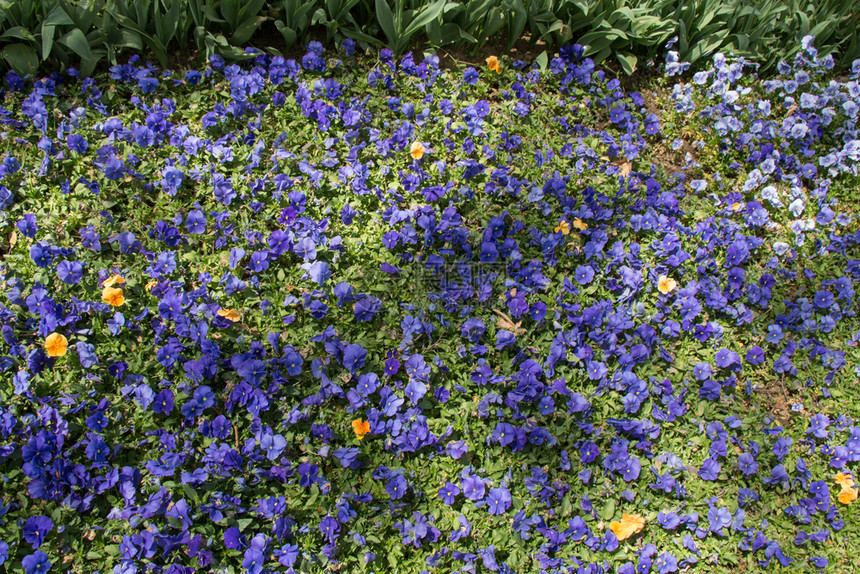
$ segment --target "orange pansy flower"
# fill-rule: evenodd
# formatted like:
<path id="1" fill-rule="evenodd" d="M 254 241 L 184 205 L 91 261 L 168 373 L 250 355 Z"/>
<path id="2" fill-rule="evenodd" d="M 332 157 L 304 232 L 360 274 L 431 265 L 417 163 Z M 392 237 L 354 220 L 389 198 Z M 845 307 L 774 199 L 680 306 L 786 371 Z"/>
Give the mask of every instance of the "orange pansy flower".
<path id="1" fill-rule="evenodd" d="M 112 306 L 116 307 L 120 306 L 125 302 L 124 297 L 122 289 L 110 287 L 105 287 L 102 292 L 102 300 Z"/>
<path id="2" fill-rule="evenodd" d="M 568 222 L 563 220 L 555 229 L 554 231 L 557 232 L 562 232 L 562 234 L 566 235 L 570 233 L 570 227 L 568 223 Z"/>
<path id="3" fill-rule="evenodd" d="M 836 474 L 834 478 L 836 484 L 841 486 L 844 488 L 853 488 L 855 485 L 854 481 L 850 475 L 841 472 Z"/>
<path id="4" fill-rule="evenodd" d="M 231 309 L 222 309 L 217 312 L 217 316 L 223 317 L 233 322 L 238 322 L 241 318 L 240 314 L 236 311 Z"/>
<path id="5" fill-rule="evenodd" d="M 858 489 L 854 488 L 843 488 L 838 497 L 839 502 L 843 504 L 849 504 L 858 498 Z"/>
<path id="6" fill-rule="evenodd" d="M 118 274 L 114 274 L 103 282 L 103 287 L 112 287 L 116 284 L 121 283 L 119 284 L 124 284 L 125 280 L 122 276 Z"/>
<path id="7" fill-rule="evenodd" d="M 500 73 L 500 62 L 496 56 L 491 56 L 486 59 L 486 63 L 490 70 Z"/>
<path id="8" fill-rule="evenodd" d="M 588 229 L 588 225 L 584 222 L 578 218 L 575 218 L 573 222 L 573 227 L 579 230 L 584 230 Z"/>
<path id="9" fill-rule="evenodd" d="M 658 289 L 661 293 L 665 295 L 669 293 L 674 290 L 677 286 L 677 282 L 673 279 L 666 276 L 661 275 L 658 280 Z"/>
<path id="10" fill-rule="evenodd" d="M 357 419 L 352 422 L 352 427 L 358 438 L 360 440 L 364 438 L 364 436 L 370 433 L 370 425 L 369 421 L 362 421 L 361 419 Z"/>
<path id="11" fill-rule="evenodd" d="M 420 160 L 423 156 L 426 150 L 425 146 L 420 142 L 416 141 L 411 144 L 410 153 L 412 157 L 416 160 Z"/>
<path id="12" fill-rule="evenodd" d="M 644 527 L 645 523 L 645 519 L 641 516 L 637 514 L 631 515 L 627 514 L 623 514 L 621 522 L 614 521 L 610 523 L 610 528 L 615 534 L 619 541 L 624 540 L 641 531 Z"/>
<path id="13" fill-rule="evenodd" d="M 51 333 L 45 340 L 45 348 L 49 357 L 58 357 L 63 356 L 67 353 L 68 343 L 66 337 L 58 333 Z"/>

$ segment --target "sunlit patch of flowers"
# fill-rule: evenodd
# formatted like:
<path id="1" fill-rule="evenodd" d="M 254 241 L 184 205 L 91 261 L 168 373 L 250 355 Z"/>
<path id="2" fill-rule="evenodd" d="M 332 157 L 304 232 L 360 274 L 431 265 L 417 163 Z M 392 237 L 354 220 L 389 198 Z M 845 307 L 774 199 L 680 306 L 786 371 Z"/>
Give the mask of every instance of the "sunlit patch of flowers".
<path id="1" fill-rule="evenodd" d="M 854 510 L 860 431 L 850 393 L 858 371 L 857 299 L 859 230 L 844 188 L 857 185 L 860 63 L 843 79 L 806 38 L 796 59 L 762 81 L 748 62 L 718 54 L 710 68 L 684 77 L 687 66 L 670 52 L 665 66 L 669 108 L 596 69 L 581 45 L 565 46 L 542 67 L 492 56 L 479 69 L 445 71 L 436 56 L 355 58 L 353 42 L 334 55 L 314 41 L 298 61 L 250 51 L 241 65 L 213 56 L 203 71 L 165 71 L 134 57 L 100 81 L 62 74 L 26 82 L 10 71 L 1 115 L 0 214 L 13 236 L 3 235 L 0 368 L 0 463 L 6 487 L 0 510 L 0 562 L 33 573 L 76 567 L 107 572 L 422 571 L 673 572 L 753 559 L 759 567 L 804 561 L 819 569 L 845 558 L 827 545 Z"/>

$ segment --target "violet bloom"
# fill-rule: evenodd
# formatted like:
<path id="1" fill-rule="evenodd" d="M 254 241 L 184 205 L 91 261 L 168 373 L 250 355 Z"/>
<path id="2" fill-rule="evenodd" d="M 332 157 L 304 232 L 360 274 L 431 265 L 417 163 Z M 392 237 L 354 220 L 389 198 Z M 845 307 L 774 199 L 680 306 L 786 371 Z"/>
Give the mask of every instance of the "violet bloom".
<path id="1" fill-rule="evenodd" d="M 744 453 L 739 456 L 738 461 L 738 466 L 740 471 L 746 476 L 750 476 L 756 473 L 758 469 L 758 464 L 752 454 L 748 453 Z"/>
<path id="2" fill-rule="evenodd" d="M 206 218 L 203 212 L 199 210 L 191 210 L 186 218 L 186 225 L 187 229 L 190 234 L 200 234 L 205 233 L 206 227 Z"/>
<path id="3" fill-rule="evenodd" d="M 458 486 L 449 481 L 439 490 L 439 496 L 443 501 L 446 505 L 450 505 L 454 503 L 456 499 L 456 496 L 460 494 L 461 490 Z"/>
<path id="4" fill-rule="evenodd" d="M 722 536 L 722 529 L 729 526 L 731 522 L 731 514 L 727 508 L 712 508 L 708 511 L 709 531 Z"/>
<path id="5" fill-rule="evenodd" d="M 746 361 L 752 365 L 759 365 L 763 363 L 765 356 L 764 352 L 762 348 L 758 346 L 754 346 L 746 352 Z"/>
<path id="6" fill-rule="evenodd" d="M 481 500 L 485 494 L 485 483 L 483 479 L 475 475 L 467 475 L 461 479 L 461 483 L 460 485 L 464 494 L 469 500 L 476 501 Z"/>
<path id="7" fill-rule="evenodd" d="M 706 459 L 703 463 L 697 475 L 702 479 L 708 481 L 716 481 L 721 469 L 721 465 L 716 460 L 710 459 Z"/>
<path id="8" fill-rule="evenodd" d="M 37 550 L 35 553 L 26 557 L 22 561 L 22 565 L 25 571 L 25 574 L 43 574 L 47 572 L 51 569 L 52 564 L 46 554 Z"/>
<path id="9" fill-rule="evenodd" d="M 83 272 L 83 267 L 81 263 L 76 261 L 67 261 L 63 260 L 57 266 L 57 271 L 58 275 L 62 281 L 68 284 L 77 284 L 82 280 Z"/>
<path id="10" fill-rule="evenodd" d="M 499 423 L 496 427 L 492 435 L 493 439 L 499 442 L 502 446 L 506 446 L 513 442 L 516 437 L 514 427 L 508 423 Z"/>
<path id="11" fill-rule="evenodd" d="M 665 552 L 656 559 L 654 564 L 659 574 L 669 574 L 678 570 L 678 563 L 676 558 L 672 554 Z"/>
<path id="12" fill-rule="evenodd" d="M 348 344 L 343 355 L 343 366 L 347 369 L 354 373 L 357 370 L 364 366 L 364 363 L 367 356 L 367 352 L 361 345 L 355 344 Z"/>
<path id="13" fill-rule="evenodd" d="M 23 529 L 23 535 L 25 540 L 32 545 L 33 550 L 37 549 L 43 544 L 45 537 L 53 528 L 53 523 L 51 519 L 45 516 L 29 517 Z"/>
<path id="14" fill-rule="evenodd" d="M 715 359 L 717 366 L 721 368 L 727 368 L 733 365 L 741 363 L 738 353 L 725 348 L 723 348 L 717 352 Z"/>
<path id="15" fill-rule="evenodd" d="M 337 539 L 339 535 L 341 527 L 335 518 L 328 516 L 323 519 L 319 525 L 319 529 L 325 539 L 332 545 Z"/>
<path id="16" fill-rule="evenodd" d="M 244 553 L 242 566 L 246 569 L 246 574 L 259 574 L 262 572 L 266 559 L 265 554 L 259 550 L 254 548 L 250 548 Z"/>
<path id="17" fill-rule="evenodd" d="M 402 475 L 398 474 L 390 479 L 386 484 L 385 489 L 393 500 L 399 500 L 404 496 L 408 487 L 406 479 Z"/>
<path id="18" fill-rule="evenodd" d="M 458 525 L 451 531 L 450 539 L 453 543 L 463 538 L 469 536 L 471 532 L 471 525 L 468 520 L 464 515 L 460 514 L 458 518 Z"/>
<path id="19" fill-rule="evenodd" d="M 592 267 L 588 265 L 582 265 L 577 268 L 575 274 L 575 278 L 577 282 L 581 285 L 587 285 L 593 280 L 595 273 Z"/>
<path id="20" fill-rule="evenodd" d="M 693 371 L 695 376 L 698 381 L 703 381 L 707 379 L 711 376 L 712 372 L 712 368 L 710 364 L 704 362 L 700 362 L 695 365 Z"/>
<path id="21" fill-rule="evenodd" d="M 463 440 L 459 440 L 457 441 L 450 441 L 446 448 L 446 454 L 456 460 L 462 457 L 469 449 L 468 444 Z"/>
<path id="22" fill-rule="evenodd" d="M 489 512 L 495 515 L 499 515 L 503 514 L 510 508 L 512 501 L 510 493 L 507 488 L 501 487 L 490 489 L 488 497 L 488 502 Z"/>

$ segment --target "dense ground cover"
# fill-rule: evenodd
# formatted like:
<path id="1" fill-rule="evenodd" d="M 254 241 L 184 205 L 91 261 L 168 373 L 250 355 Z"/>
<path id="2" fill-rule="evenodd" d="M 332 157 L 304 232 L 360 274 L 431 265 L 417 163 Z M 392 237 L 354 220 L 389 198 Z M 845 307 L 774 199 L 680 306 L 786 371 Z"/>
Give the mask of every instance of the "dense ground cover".
<path id="1" fill-rule="evenodd" d="M 43 572 L 481 571 L 646 572 L 737 571 L 768 566 L 848 571 L 857 568 L 854 475 L 860 455 L 856 285 L 860 278 L 857 219 L 859 62 L 850 78 L 836 78 L 807 39 L 801 56 L 764 81 L 745 62 L 718 56 L 710 69 L 679 80 L 683 67 L 670 51 L 662 79 L 631 93 L 569 45 L 545 66 L 492 58 L 482 69 L 441 70 L 435 57 L 330 53 L 313 43 L 300 62 L 261 55 L 240 68 L 215 58 L 201 71 L 166 72 L 134 59 L 98 81 L 67 75 L 26 82 L 8 73 L 2 106 L 0 205 L 3 209 L 0 418 L 2 490 L 0 561 L 12 571 Z"/>

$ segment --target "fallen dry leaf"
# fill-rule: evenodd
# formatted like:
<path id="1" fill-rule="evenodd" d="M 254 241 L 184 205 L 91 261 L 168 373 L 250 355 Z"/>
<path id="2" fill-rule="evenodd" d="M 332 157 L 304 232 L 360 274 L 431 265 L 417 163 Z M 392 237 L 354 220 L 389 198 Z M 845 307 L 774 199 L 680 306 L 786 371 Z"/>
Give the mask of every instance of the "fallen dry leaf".
<path id="1" fill-rule="evenodd" d="M 502 312 L 496 309 L 493 309 L 493 312 L 497 314 L 501 318 L 497 321 L 497 325 L 501 328 L 511 331 L 514 335 L 518 336 L 526 331 L 521 328 L 522 321 L 514 323 L 512 319 L 508 316 Z"/>

